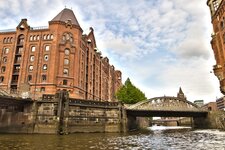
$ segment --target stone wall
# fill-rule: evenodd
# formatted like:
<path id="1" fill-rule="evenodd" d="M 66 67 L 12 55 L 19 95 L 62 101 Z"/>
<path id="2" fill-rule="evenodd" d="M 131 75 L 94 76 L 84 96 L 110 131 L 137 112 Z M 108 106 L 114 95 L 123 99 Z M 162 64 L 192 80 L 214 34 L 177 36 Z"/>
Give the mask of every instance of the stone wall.
<path id="1" fill-rule="evenodd" d="M 32 133 L 33 127 L 33 115 L 31 111 L 32 109 L 32 105 L 27 105 L 25 106 L 20 105 L 16 106 L 0 106 L 0 132 L 3 133 Z"/>
<path id="2" fill-rule="evenodd" d="M 55 95 L 48 95 L 43 96 L 42 100 L 38 101 L 32 101 L 27 104 L 20 104 L 14 103 L 14 106 L 11 105 L 13 98 L 8 100 L 3 104 L 0 100 L 0 132 L 11 133 L 35 133 L 58 134 L 66 134 L 78 132 L 122 132 L 122 106 L 117 102 L 103 102 L 90 100 L 86 100 L 70 99 L 66 92 L 62 92 Z M 7 106 L 4 105 L 7 104 Z"/>
<path id="3" fill-rule="evenodd" d="M 100 107 L 96 108 L 96 107 L 79 106 L 75 106 L 71 105 L 73 106 L 69 106 L 69 115 L 66 119 L 66 129 L 68 133 L 81 132 L 120 132 L 120 114 L 118 108 L 108 108 Z"/>
<path id="4" fill-rule="evenodd" d="M 37 102 L 37 110 L 35 124 L 35 128 L 34 133 L 54 133 L 65 134 L 79 132 L 121 132 L 121 107 L 119 103 L 115 102 L 103 102 L 86 100 L 70 99 L 65 95 L 59 95 L 54 98 L 50 99 L 44 99 L 44 97 L 42 101 Z"/>
<path id="5" fill-rule="evenodd" d="M 217 129 L 225 130 L 225 112 L 223 111 L 210 111 L 208 115 L 207 122 L 208 120 L 208 128 L 212 128 Z"/>

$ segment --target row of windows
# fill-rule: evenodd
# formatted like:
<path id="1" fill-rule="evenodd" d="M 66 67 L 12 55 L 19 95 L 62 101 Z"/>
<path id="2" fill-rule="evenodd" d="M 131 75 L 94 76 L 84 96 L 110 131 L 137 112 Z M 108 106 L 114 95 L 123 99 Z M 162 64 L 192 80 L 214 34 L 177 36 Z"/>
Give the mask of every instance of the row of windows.
<path id="1" fill-rule="evenodd" d="M 34 68 L 33 64 L 32 66 L 31 64 L 28 69 L 30 73 L 31 72 L 32 72 Z M 48 67 L 47 68 L 47 64 L 44 64 L 42 67 L 42 69 L 46 71 Z"/>
<path id="2" fill-rule="evenodd" d="M 50 46 L 49 45 L 45 45 L 45 46 L 44 50 L 47 51 L 51 50 L 50 49 Z M 31 47 L 31 52 L 35 52 L 36 51 L 36 47 L 34 46 Z"/>
<path id="3" fill-rule="evenodd" d="M 47 75 L 42 75 L 41 78 L 42 83 L 43 82 L 47 81 Z M 30 82 L 32 81 L 32 75 L 28 75 L 27 81 Z"/>
<path id="4" fill-rule="evenodd" d="M 62 37 L 62 41 L 70 41 L 72 44 L 73 40 L 73 34 L 71 33 L 64 33 Z"/>
<path id="5" fill-rule="evenodd" d="M 12 43 L 13 37 L 8 37 L 3 39 L 3 43 Z"/>
<path id="6" fill-rule="evenodd" d="M 35 60 L 35 56 L 33 55 L 31 55 L 30 58 L 30 62 L 33 62 Z M 47 61 L 49 60 L 49 55 L 45 54 L 47 55 L 44 55 L 44 60 Z"/>
<path id="7" fill-rule="evenodd" d="M 69 65 L 69 59 L 65 58 L 64 61 L 64 65 Z M 48 61 L 49 59 L 49 55 L 47 54 L 45 55 L 44 56 L 44 61 Z M 35 60 L 35 56 L 33 55 L 31 55 L 30 58 L 30 62 L 33 62 Z M 6 63 L 7 59 L 7 57 L 4 57 L 3 60 L 4 63 Z M 16 62 L 19 62 L 21 60 L 17 60 L 16 58 Z M 22 57 L 17 57 L 20 58 Z"/>
<path id="8" fill-rule="evenodd" d="M 54 38 L 53 34 L 44 34 L 43 36 L 43 40 L 53 40 L 53 36 Z M 40 40 L 40 36 L 38 35 L 31 35 L 30 37 L 30 41 L 35 41 Z"/>
<path id="9" fill-rule="evenodd" d="M 6 55 L 8 54 L 10 49 L 6 47 L 4 47 L 3 50 L 3 54 Z M 21 54 L 23 50 L 23 48 L 21 47 L 19 47 L 16 53 L 19 54 Z M 45 45 L 45 51 L 49 51 L 50 49 L 50 45 Z M 34 46 L 31 47 L 31 52 L 35 52 L 36 51 L 36 47 Z M 69 51 L 65 51 L 65 53 L 69 54 Z"/>

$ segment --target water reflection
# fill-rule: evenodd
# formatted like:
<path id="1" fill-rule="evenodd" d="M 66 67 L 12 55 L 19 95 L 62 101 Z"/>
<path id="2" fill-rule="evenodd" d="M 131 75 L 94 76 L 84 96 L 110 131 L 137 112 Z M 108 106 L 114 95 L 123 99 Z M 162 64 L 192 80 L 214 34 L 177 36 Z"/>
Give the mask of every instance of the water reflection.
<path id="1" fill-rule="evenodd" d="M 108 134 L 98 133 L 94 133 L 86 134 L 80 133 L 63 136 L 51 135 L 40 135 L 36 134 L 34 135 L 12 134 L 0 134 L 0 150 L 12 149 L 29 150 L 50 150 L 54 149 L 59 150 L 89 150 L 87 149 L 100 150 L 120 149 L 129 150 L 150 150 L 154 149 L 167 150 L 181 149 L 190 150 L 196 150 L 194 149 L 205 150 L 209 149 L 218 150 L 223 150 L 225 146 L 225 133 L 217 130 L 199 130 L 193 131 L 190 129 L 180 129 L 178 130 L 172 129 L 168 130 L 150 130 L 142 132 L 133 132 L 128 134 L 114 133 Z"/>

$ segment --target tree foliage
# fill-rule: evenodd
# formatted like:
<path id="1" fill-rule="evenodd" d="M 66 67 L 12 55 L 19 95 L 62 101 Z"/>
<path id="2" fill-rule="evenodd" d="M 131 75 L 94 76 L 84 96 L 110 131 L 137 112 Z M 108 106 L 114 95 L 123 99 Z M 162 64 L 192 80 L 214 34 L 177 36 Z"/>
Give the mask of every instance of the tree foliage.
<path id="1" fill-rule="evenodd" d="M 132 84 L 129 78 L 125 81 L 125 84 L 120 88 L 116 94 L 118 100 L 119 100 L 127 104 L 133 104 L 143 100 L 144 100 L 148 99 L 146 98 L 144 93 L 139 89 Z"/>

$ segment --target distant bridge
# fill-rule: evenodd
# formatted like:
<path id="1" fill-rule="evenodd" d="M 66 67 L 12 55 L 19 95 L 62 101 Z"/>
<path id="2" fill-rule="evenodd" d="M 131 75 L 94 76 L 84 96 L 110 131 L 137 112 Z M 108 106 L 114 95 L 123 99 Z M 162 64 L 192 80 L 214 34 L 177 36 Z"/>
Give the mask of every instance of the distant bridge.
<path id="1" fill-rule="evenodd" d="M 161 97 L 157 97 L 142 101 L 139 102 L 133 105 L 129 106 L 125 108 L 126 110 L 127 115 L 137 116 L 142 117 L 206 117 L 208 112 L 208 111 L 202 109 L 195 104 L 182 98 L 174 97 L 165 96 Z"/>

